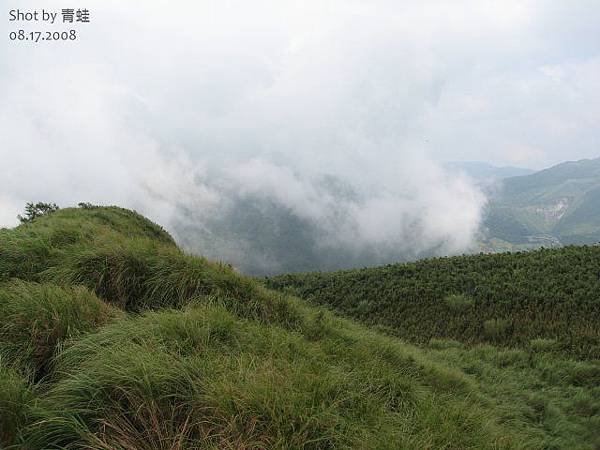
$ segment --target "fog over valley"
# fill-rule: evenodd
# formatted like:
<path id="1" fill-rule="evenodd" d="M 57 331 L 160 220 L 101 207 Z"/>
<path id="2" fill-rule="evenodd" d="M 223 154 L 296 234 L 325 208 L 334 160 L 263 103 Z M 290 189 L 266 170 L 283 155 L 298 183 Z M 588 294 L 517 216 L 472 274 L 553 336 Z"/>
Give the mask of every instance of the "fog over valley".
<path id="1" fill-rule="evenodd" d="M 50 201 L 66 207 L 82 201 L 133 208 L 165 226 L 186 250 L 229 262 L 242 271 L 256 274 L 373 265 L 431 255 L 456 254 L 479 250 L 490 192 L 501 182 L 479 166 L 470 171 L 445 162 L 483 161 L 496 167 L 513 166 L 524 174 L 566 161 L 599 156 L 600 85 L 600 5 L 596 2 L 511 1 L 407 2 L 171 2 L 154 0 L 141 3 L 114 1 L 90 2 L 91 22 L 82 27 L 77 45 L 0 46 L 0 76 L 0 227 L 16 226 L 16 217 L 27 201 Z M 60 10 L 64 4 L 53 0 L 27 2 L 28 9 Z M 23 8 L 22 2 L 6 0 L 4 9 Z M 9 21 L 3 20 L 0 27 L 8 34 Z"/>

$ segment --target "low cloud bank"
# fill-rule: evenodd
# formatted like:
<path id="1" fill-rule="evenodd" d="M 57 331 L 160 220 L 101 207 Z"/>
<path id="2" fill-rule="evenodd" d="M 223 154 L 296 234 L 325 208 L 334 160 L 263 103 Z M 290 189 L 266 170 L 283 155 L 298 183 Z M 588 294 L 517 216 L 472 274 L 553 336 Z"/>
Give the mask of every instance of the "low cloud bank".
<path id="1" fill-rule="evenodd" d="M 447 159 L 484 159 L 502 164 L 514 162 L 510 152 L 547 164 L 565 150 L 551 147 L 577 134 L 583 140 L 599 116 L 593 102 L 577 111 L 577 124 L 565 102 L 575 107 L 596 93 L 598 60 L 592 47 L 561 65 L 566 56 L 559 37 L 571 32 L 558 29 L 560 10 L 540 16 L 538 2 L 504 2 L 500 11 L 490 2 L 465 2 L 465 8 L 450 8 L 447 2 L 372 2 L 256 3 L 168 2 L 156 0 L 133 6 L 119 1 L 91 2 L 92 22 L 81 27 L 77 43 L 15 44 L 0 48 L 0 58 L 12 64 L 0 69 L 0 159 L 0 226 L 12 226 L 26 201 L 53 201 L 65 206 L 83 201 L 134 208 L 168 227 L 185 247 L 255 273 L 378 263 L 427 254 L 457 253 L 471 249 L 486 198 L 469 179 L 446 172 L 436 161 Z M 593 14 L 582 11 L 576 38 L 588 39 L 595 29 L 584 26 Z M 519 98 L 520 116 L 513 119 L 504 99 Z M 525 133 L 527 118 L 544 107 L 545 114 Z M 28 4 L 28 8 L 62 8 L 53 0 Z M 542 152 L 549 127 L 555 133 L 548 154 Z M 522 45 L 528 32 L 547 46 Z M 542 23 L 558 33 L 541 36 Z M 8 0 L 7 8 L 22 7 L 21 1 Z M 574 82 L 581 88 L 564 95 Z M 582 141 L 582 158 L 589 147 Z"/>

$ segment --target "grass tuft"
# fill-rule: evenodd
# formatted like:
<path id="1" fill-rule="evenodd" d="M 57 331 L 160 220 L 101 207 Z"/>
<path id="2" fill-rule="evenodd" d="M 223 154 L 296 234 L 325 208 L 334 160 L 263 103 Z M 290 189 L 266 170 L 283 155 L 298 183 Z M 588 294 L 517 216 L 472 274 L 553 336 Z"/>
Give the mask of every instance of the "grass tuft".
<path id="1" fill-rule="evenodd" d="M 22 448 L 19 446 L 21 439 L 21 431 L 28 422 L 29 408 L 33 398 L 33 394 L 32 389 L 25 377 L 20 374 L 17 370 L 6 365 L 4 359 L 0 358 L 0 448 L 7 449 L 16 448 Z"/>
<path id="2" fill-rule="evenodd" d="M 49 363 L 58 345 L 66 340 L 88 332 L 123 315 L 117 310 L 107 305 L 84 287 L 62 287 L 50 284 L 39 284 L 16 280 L 0 286 L 0 356 L 11 361 L 20 363 L 23 370 L 39 378 L 46 374 Z"/>

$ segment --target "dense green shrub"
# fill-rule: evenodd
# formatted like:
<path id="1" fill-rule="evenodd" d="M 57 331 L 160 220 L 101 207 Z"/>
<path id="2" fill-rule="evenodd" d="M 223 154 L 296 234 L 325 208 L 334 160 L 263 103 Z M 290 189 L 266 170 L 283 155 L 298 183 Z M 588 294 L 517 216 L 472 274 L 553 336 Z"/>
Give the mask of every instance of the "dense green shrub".
<path id="1" fill-rule="evenodd" d="M 529 346 L 532 351 L 537 352 L 549 352 L 557 350 L 557 341 L 554 339 L 550 339 L 539 338 L 535 339 L 532 339 Z"/>
<path id="2" fill-rule="evenodd" d="M 39 202 L 37 203 L 27 203 L 25 209 L 25 216 L 19 215 L 18 214 L 18 218 L 21 223 L 26 223 L 31 222 L 39 217 L 53 213 L 61 209 L 54 203 L 49 203 Z"/>
<path id="3" fill-rule="evenodd" d="M 483 329 L 485 336 L 493 340 L 499 340 L 508 334 L 510 323 L 507 319 L 491 319 L 487 320 L 483 323 Z"/>
<path id="4" fill-rule="evenodd" d="M 470 297 L 466 295 L 462 294 L 449 294 L 444 300 L 447 306 L 452 310 L 458 312 L 463 311 L 474 305 L 474 300 Z"/>

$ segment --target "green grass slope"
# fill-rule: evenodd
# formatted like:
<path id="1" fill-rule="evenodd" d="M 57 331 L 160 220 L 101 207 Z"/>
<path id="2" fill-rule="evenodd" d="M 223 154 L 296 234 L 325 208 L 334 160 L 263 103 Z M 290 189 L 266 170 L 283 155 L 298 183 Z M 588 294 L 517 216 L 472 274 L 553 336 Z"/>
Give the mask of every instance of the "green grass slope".
<path id="1" fill-rule="evenodd" d="M 539 448 L 600 448 L 600 246 L 580 246 L 521 253 L 466 256 L 432 259 L 377 268 L 324 273 L 290 274 L 265 279 L 265 286 L 308 299 L 312 304 L 326 306 L 336 312 L 358 320 L 388 334 L 412 341 L 437 362 L 468 375 L 501 414 L 544 438 Z"/>
<path id="2" fill-rule="evenodd" d="M 556 437 L 546 431 L 536 408 L 530 418 L 519 408 L 506 408 L 470 374 L 448 356 L 445 361 L 430 349 L 419 349 L 287 295 L 274 292 L 222 265 L 183 253 L 163 229 L 132 212 L 113 207 L 61 210 L 10 230 L 0 230 L 0 449 L 456 449 L 549 448 L 563 443 L 591 449 L 593 435 L 582 422 L 568 422 L 569 433 Z M 581 407 L 588 422 L 594 420 L 594 403 L 584 396 Z M 580 378 L 583 387 L 590 383 L 586 365 Z M 572 375 L 576 368 L 568 366 L 564 371 Z"/>
<path id="3" fill-rule="evenodd" d="M 557 249 L 543 249 L 530 252 L 476 255 L 438 258 L 368 269 L 280 276 L 267 279 L 267 287 L 281 290 L 285 289 L 316 304 L 326 305 L 345 315 L 357 318 L 367 323 L 386 326 L 396 336 L 418 343 L 425 343 L 434 338 L 446 338 L 458 340 L 467 344 L 482 343 L 512 347 L 527 347 L 535 339 L 552 339 L 555 343 L 553 349 L 585 359 L 600 359 L 600 246 L 573 246 Z"/>

